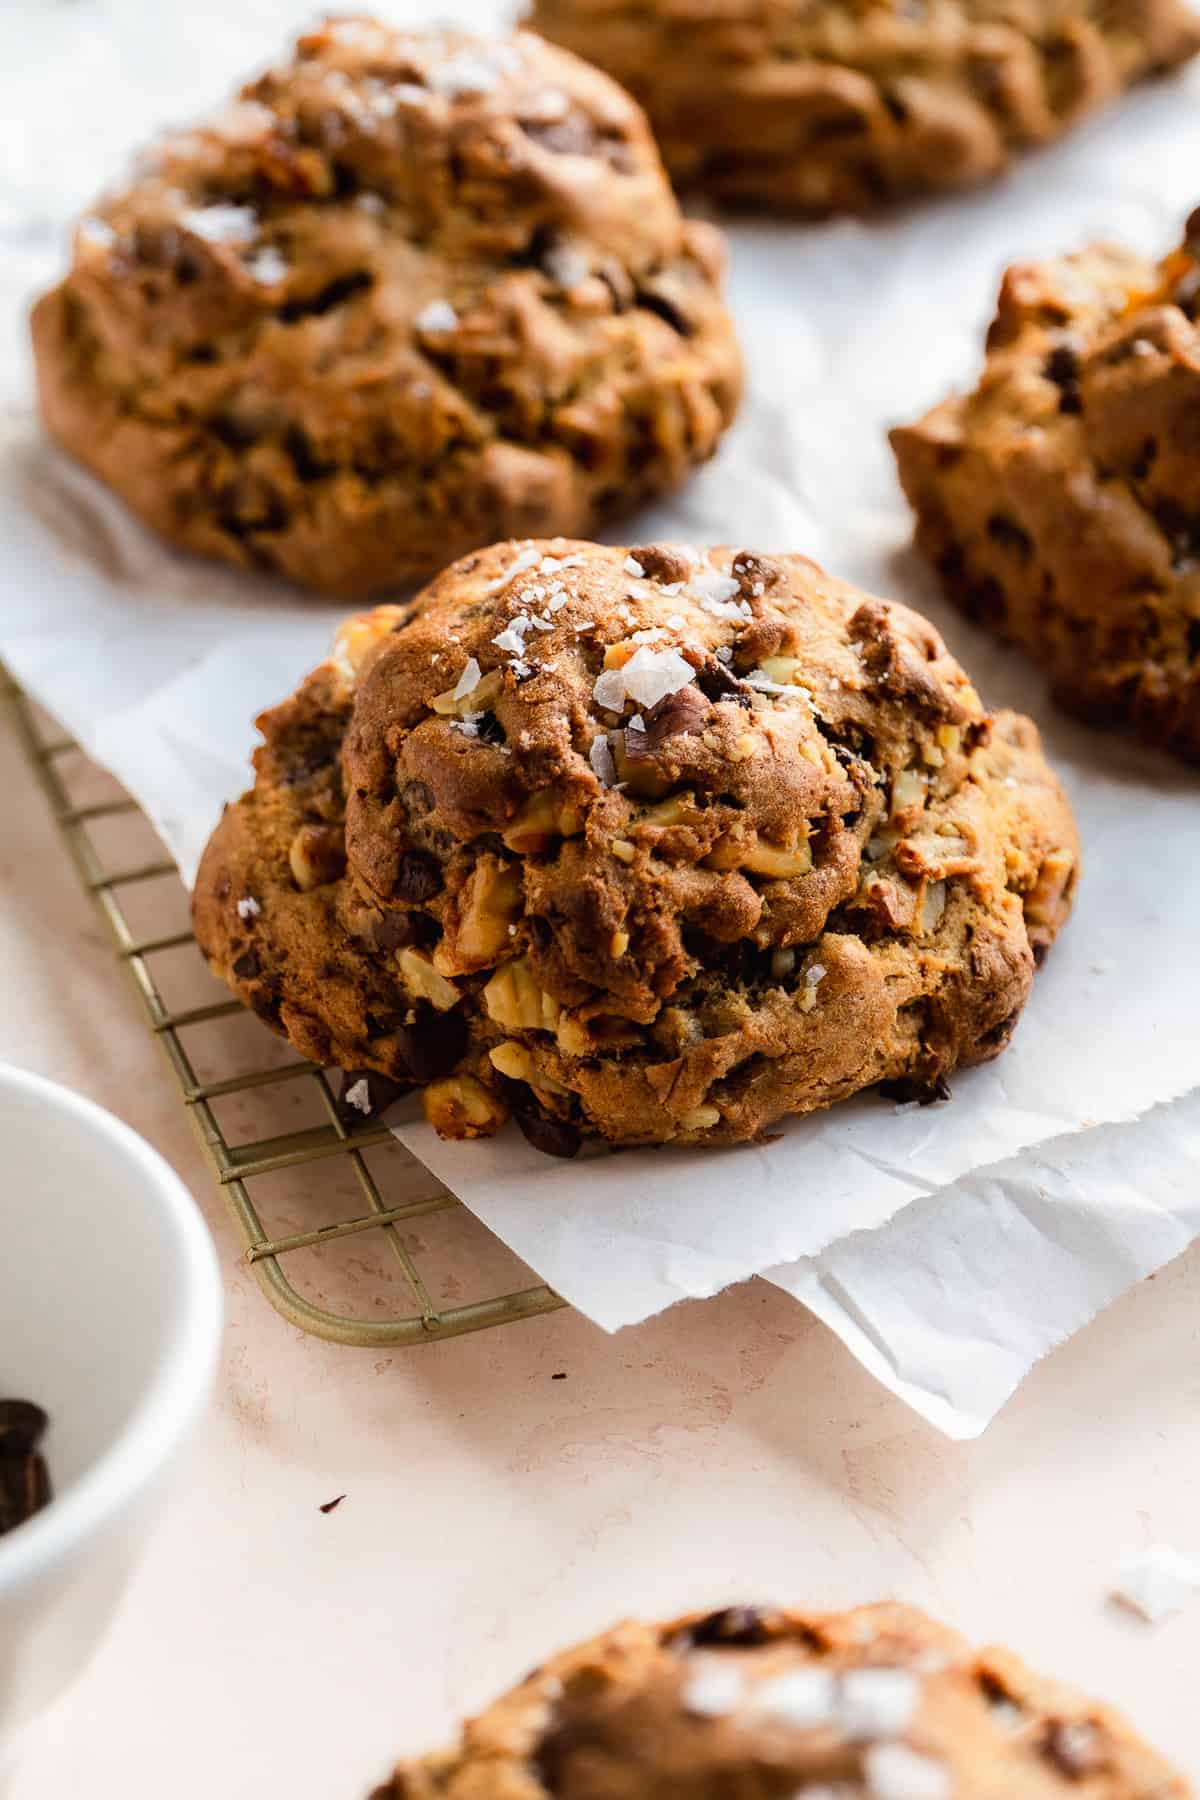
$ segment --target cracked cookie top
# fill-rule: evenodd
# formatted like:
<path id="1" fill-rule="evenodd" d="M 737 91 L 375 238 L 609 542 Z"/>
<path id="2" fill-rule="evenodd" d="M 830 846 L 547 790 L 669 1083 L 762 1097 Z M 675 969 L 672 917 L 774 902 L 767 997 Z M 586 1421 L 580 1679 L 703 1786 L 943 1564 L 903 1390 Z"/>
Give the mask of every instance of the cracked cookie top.
<path id="1" fill-rule="evenodd" d="M 914 1609 L 883 1603 L 838 1615 L 741 1606 L 654 1626 L 632 1621 L 554 1657 L 466 1725 L 455 1747 L 401 1766 L 373 1800 L 463 1800 L 485 1791 L 492 1800 L 608 1800 L 618 1796 L 670 1796 L 676 1800 L 897 1800 L 1049 1800 L 1083 1791 L 1094 1800 L 1187 1800 L 1191 1788 L 1110 1709 L 1033 1673 L 1006 1649 L 972 1650 L 959 1636 Z"/>
<path id="2" fill-rule="evenodd" d="M 683 221 L 640 108 L 606 76 L 528 33 L 493 41 L 454 32 L 400 32 L 366 18 L 333 20 L 299 37 L 288 60 L 250 81 L 220 114 L 162 139 L 77 227 L 71 272 L 33 314 L 42 404 L 49 428 L 156 528 L 186 547 L 348 594 L 424 578 L 466 549 L 512 533 L 578 531 L 676 485 L 715 448 L 740 396 L 740 358 L 721 292 L 725 250 L 713 227 Z"/>
<path id="3" fill-rule="evenodd" d="M 560 540 L 501 544 L 447 569 L 410 613 L 384 608 L 349 625 L 333 657 L 286 706 L 265 718 L 256 789 L 228 813 L 207 852 L 196 891 L 196 931 L 219 972 L 311 1056 L 426 1084 L 428 1115 L 449 1136 L 495 1130 L 509 1111 L 543 1147 L 575 1148 L 585 1135 L 622 1143 L 735 1141 L 879 1081 L 932 1093 L 950 1070 L 1003 1049 L 1028 994 L 1034 965 L 1068 914 L 1078 864 L 1074 823 L 1027 720 L 989 712 L 928 622 L 831 579 L 805 558 L 661 544 L 616 549 Z"/>

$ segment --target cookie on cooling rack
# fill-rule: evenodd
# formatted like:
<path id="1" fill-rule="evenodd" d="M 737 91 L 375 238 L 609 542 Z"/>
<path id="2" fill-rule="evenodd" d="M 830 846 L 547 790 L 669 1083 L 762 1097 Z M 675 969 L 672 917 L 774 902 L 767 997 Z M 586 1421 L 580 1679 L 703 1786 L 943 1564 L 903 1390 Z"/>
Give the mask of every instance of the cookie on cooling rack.
<path id="1" fill-rule="evenodd" d="M 463 1800 L 484 1792 L 498 1800 L 600 1800 L 600 1796 L 663 1794 L 697 1800 L 825 1800 L 833 1794 L 856 1800 L 1052 1800 L 1082 1792 L 1101 1800 L 1187 1800 L 1192 1789 L 1113 1712 L 1033 1673 L 1005 1649 L 974 1651 L 952 1632 L 915 1610 L 886 1603 L 836 1615 L 738 1607 L 655 1626 L 632 1621 L 552 1659 L 465 1726 L 456 1747 L 401 1766 L 373 1800 Z"/>
<path id="2" fill-rule="evenodd" d="M 1135 82 L 1184 62 L 1200 45 L 1200 25 L 1182 0 L 1115 0 L 1103 7 L 1086 0 L 1029 0 L 1001 8 L 981 0 L 931 0 L 931 4 L 862 4 L 853 0 L 579 0 L 534 0 L 530 21 L 535 28 L 611 72 L 646 105 L 670 170 L 678 182 L 727 203 L 800 213 L 858 212 L 907 195 L 960 188 L 998 174 L 1017 152 L 1049 142 Z"/>
<path id="3" fill-rule="evenodd" d="M 526 33 L 498 43 L 453 33 L 402 33 L 367 20 L 338 20 L 300 36 L 289 61 L 248 83 L 226 111 L 153 147 L 129 186 L 108 196 L 78 227 L 70 274 L 36 306 L 32 322 L 43 414 L 51 433 L 154 528 L 180 547 L 349 596 L 425 579 L 467 549 L 513 534 L 580 532 L 678 485 L 713 452 L 738 403 L 740 356 L 722 294 L 724 245 L 712 227 L 682 219 L 640 108 L 604 75 Z"/>
<path id="4" fill-rule="evenodd" d="M 1200 413 L 1200 216 L 1189 221 L 1183 246 L 1159 264 L 1105 245 L 1044 264 L 1017 265 L 1004 278 L 980 384 L 972 394 L 948 398 L 917 424 L 891 433 L 902 483 L 916 513 L 918 546 L 935 562 L 950 595 L 971 618 L 1024 647 L 1049 673 L 1057 699 L 1098 725 L 1131 725 L 1147 740 L 1200 762 Z"/>
<path id="5" fill-rule="evenodd" d="M 1029 994 L 1035 964 L 1069 913 L 1079 855 L 1072 815 L 1026 718 L 989 712 L 927 621 L 829 578 L 806 558 L 656 545 L 627 550 L 556 541 L 496 546 L 447 570 L 408 614 L 386 607 L 349 625 L 334 656 L 284 706 L 264 716 L 255 788 L 227 812 L 204 857 L 195 896 L 195 930 L 216 971 L 314 1060 L 424 1083 L 427 1116 L 448 1137 L 492 1133 L 510 1112 L 543 1149 L 571 1151 L 588 1135 L 623 1144 L 754 1140 L 784 1114 L 809 1112 L 882 1081 L 932 1093 L 954 1067 L 993 1058 L 1007 1043 Z"/>

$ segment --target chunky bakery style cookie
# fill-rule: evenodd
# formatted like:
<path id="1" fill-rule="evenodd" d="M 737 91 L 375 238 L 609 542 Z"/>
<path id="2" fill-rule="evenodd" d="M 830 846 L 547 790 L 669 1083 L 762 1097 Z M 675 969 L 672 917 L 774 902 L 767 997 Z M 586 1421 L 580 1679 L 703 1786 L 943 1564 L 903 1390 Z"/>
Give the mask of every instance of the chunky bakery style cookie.
<path id="1" fill-rule="evenodd" d="M 242 997 L 314 1060 L 424 1084 L 427 1115 L 445 1136 L 490 1134 L 510 1112 L 542 1148 L 572 1151 L 586 1135 L 621 1143 L 716 1143 L 755 1138 L 784 1114 L 810 1112 L 880 1081 L 932 1093 L 955 1066 L 991 1059 L 1006 1045 L 1029 993 L 1035 963 L 1068 915 L 1078 863 L 1074 823 L 1028 719 L 988 712 L 926 621 L 828 578 L 807 559 L 653 546 L 626 551 L 562 540 L 497 546 L 448 569 L 408 613 L 384 607 L 347 626 L 335 655 L 281 708 L 264 716 L 255 788 L 227 812 L 205 855 L 195 895 L 196 934 L 216 969 Z"/>
<path id="2" fill-rule="evenodd" d="M 917 515 L 917 543 L 938 567 L 949 593 L 972 618 L 1025 647 L 1049 671 L 1058 700 L 1098 724 L 1131 723 L 1147 740 L 1200 761 L 1200 427 L 1200 212 L 1191 219 L 1183 247 L 1157 265 L 1104 245 L 1045 265 L 1018 265 L 1004 279 L 980 385 L 971 395 L 950 397 L 914 426 L 891 433 L 902 482 Z"/>
<path id="3" fill-rule="evenodd" d="M 728 203 L 801 213 L 860 211 L 909 194 L 960 188 L 998 174 L 1018 151 L 1047 143 L 1140 79 L 1181 64 L 1200 47 L 1200 25 L 1182 0 L 1021 0 L 1003 7 L 981 0 L 719 0 L 534 0 L 531 21 L 537 29 L 611 72 L 645 103 L 676 181 Z"/>
<path id="4" fill-rule="evenodd" d="M 740 356 L 722 296 L 723 244 L 713 227 L 682 220 L 641 110 L 605 76 L 527 33 L 496 44 L 456 34 L 404 34 L 367 20 L 339 20 L 300 37 L 290 61 L 249 82 L 223 114 L 154 146 L 129 187 L 108 197 L 77 229 L 71 273 L 35 307 L 33 329 L 43 414 L 50 431 L 154 528 L 178 546 L 352 596 L 426 578 L 463 551 L 515 533 L 583 532 L 681 483 L 716 447 L 740 396 Z"/>
<path id="5" fill-rule="evenodd" d="M 837 1615 L 738 1607 L 655 1626 L 631 1621 L 553 1658 L 466 1726 L 456 1747 L 401 1767 L 373 1800 L 546 1800 L 606 1800 L 621 1795 L 679 1800 L 891 1800 L 1058 1800 L 1083 1793 L 1091 1800 L 1189 1800 L 1190 1786 L 1108 1709 L 1033 1674 L 1008 1650 L 973 1651 L 961 1638 L 915 1610 L 887 1603 Z"/>

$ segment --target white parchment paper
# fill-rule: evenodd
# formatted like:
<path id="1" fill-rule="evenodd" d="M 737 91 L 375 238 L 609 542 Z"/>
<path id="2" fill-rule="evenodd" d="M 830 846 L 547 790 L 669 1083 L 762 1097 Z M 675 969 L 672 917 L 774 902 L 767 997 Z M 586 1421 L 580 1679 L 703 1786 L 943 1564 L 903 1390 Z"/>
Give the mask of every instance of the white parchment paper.
<path id="1" fill-rule="evenodd" d="M 1008 262 L 1105 236 L 1165 248 L 1200 193 L 1200 73 L 1136 97 L 994 189 L 873 225 L 737 226 L 732 291 L 751 367 L 748 408 L 721 455 L 676 501 L 631 523 L 628 533 L 805 552 L 871 590 L 904 598 L 931 613 L 988 698 L 1034 712 L 1079 813 L 1088 864 L 1076 917 L 1042 972 L 1011 1049 L 997 1064 L 957 1076 L 950 1105 L 900 1110 L 872 1095 L 784 1129 L 777 1143 L 731 1151 L 593 1152 L 570 1166 L 541 1157 L 513 1133 L 487 1144 L 443 1145 L 415 1115 L 401 1119 L 398 1134 L 486 1223 L 576 1306 L 610 1330 L 759 1272 L 820 1314 L 877 1377 L 949 1435 L 978 1433 L 1036 1359 L 1199 1233 L 1200 1063 L 1193 919 L 1200 879 L 1196 775 L 1129 742 L 1084 731 L 1052 710 L 1037 673 L 953 615 L 916 559 L 883 434 L 973 373 L 1000 272 Z M 29 154 L 30 114 L 20 192 L 0 194 L 18 228 L 0 292 L 14 335 L 0 361 L 0 653 L 20 678 L 143 803 L 188 877 L 223 801 L 245 786 L 254 712 L 280 698 L 325 651 L 342 608 L 167 553 L 41 439 L 31 413 L 28 362 L 15 346 L 24 291 L 54 274 L 65 221 L 94 185 L 81 137 L 43 163 Z M 268 0 L 251 19 L 231 5 L 231 39 L 206 29 L 207 87 L 166 36 L 111 60 L 111 82 L 128 86 L 124 142 L 209 95 L 277 45 L 292 9 Z M 60 84 L 78 47 L 50 38 L 30 48 Z M 135 0 L 114 0 L 114 32 L 133 27 Z M 474 24 L 498 9 L 460 6 Z"/>

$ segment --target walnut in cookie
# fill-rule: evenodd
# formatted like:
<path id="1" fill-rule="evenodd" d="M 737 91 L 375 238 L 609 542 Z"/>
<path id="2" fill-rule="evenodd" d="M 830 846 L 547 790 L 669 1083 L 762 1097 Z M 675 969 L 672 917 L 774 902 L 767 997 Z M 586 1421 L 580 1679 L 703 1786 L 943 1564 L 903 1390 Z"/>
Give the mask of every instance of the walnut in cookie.
<path id="1" fill-rule="evenodd" d="M 1130 87 L 1187 61 L 1200 45 L 1200 26 L 1183 0 L 1029 0 L 999 7 L 986 0 L 893 0 L 865 5 L 852 0 L 559 0 L 533 0 L 529 16 L 534 28 L 612 73 L 645 104 L 675 182 L 729 204 L 804 215 L 867 210 L 908 195 L 959 189 L 998 175 L 1018 153 L 1050 142 Z"/>
<path id="2" fill-rule="evenodd" d="M 1182 246 L 1158 263 L 1103 244 L 1049 263 L 1016 265 L 1004 278 L 979 386 L 936 405 L 919 423 L 891 433 L 902 482 L 917 516 L 917 543 L 936 565 L 950 595 L 974 620 L 1024 647 L 1050 674 L 1056 699 L 1094 724 L 1124 725 L 1191 762 L 1200 761 L 1200 475 L 1195 423 L 1200 407 L 1200 218 L 1189 220 Z"/>
<path id="3" fill-rule="evenodd" d="M 678 485 L 714 451 L 740 397 L 741 362 L 723 294 L 724 244 L 713 227 L 682 218 L 641 109 L 605 75 L 527 33 L 491 41 L 456 32 L 402 32 L 365 18 L 332 20 L 300 36 L 287 60 L 248 82 L 225 110 L 154 145 L 126 186 L 107 195 L 77 229 L 71 271 L 33 310 L 41 409 L 50 432 L 173 544 L 348 596 L 426 579 L 454 555 L 515 533 L 579 532 Z"/>
<path id="4" fill-rule="evenodd" d="M 1188 1800 L 1191 1787 L 1112 1710 L 1032 1672 L 1006 1649 L 974 1650 L 955 1633 L 908 1606 L 881 1604 L 835 1614 L 740 1606 L 654 1625 L 632 1620 L 554 1657 L 465 1725 L 457 1744 L 401 1766 L 373 1800 L 464 1800 L 484 1792 L 496 1800 L 600 1800 L 601 1796 L 671 1795 L 693 1800 L 825 1800 L 832 1794 L 854 1800 L 1062 1800 L 1081 1791 L 1101 1800 Z"/>
<path id="5" fill-rule="evenodd" d="M 879 1082 L 903 1080 L 929 1092 L 955 1067 L 992 1058 L 1006 1045 L 1030 991 L 1034 966 L 1068 916 L 1079 863 L 1074 821 L 1028 720 L 989 712 L 927 621 L 831 579 L 805 558 L 658 545 L 626 550 L 560 540 L 500 545 L 453 565 L 406 612 L 383 608 L 346 627 L 335 655 L 283 706 L 264 716 L 254 789 L 226 813 L 201 864 L 194 905 L 198 941 L 233 989 L 315 1060 L 422 1084 L 428 1117 L 448 1137 L 490 1134 L 512 1113 L 534 1143 L 564 1153 L 591 1136 L 619 1144 L 753 1140 L 785 1114 L 810 1112 Z"/>

